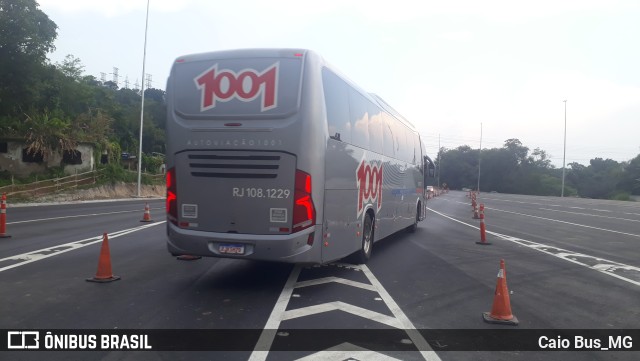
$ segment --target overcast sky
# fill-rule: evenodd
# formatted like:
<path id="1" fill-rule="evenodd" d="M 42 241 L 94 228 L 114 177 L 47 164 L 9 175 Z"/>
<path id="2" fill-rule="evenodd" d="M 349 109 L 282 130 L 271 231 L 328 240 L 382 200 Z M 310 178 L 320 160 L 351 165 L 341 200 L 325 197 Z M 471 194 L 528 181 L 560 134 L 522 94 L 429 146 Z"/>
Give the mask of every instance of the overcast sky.
<path id="1" fill-rule="evenodd" d="M 550 154 L 554 165 L 562 167 L 565 98 L 567 102 L 567 162 L 587 163 L 596 156 L 626 162 L 640 153 L 640 1 L 593 0 L 481 1 L 326 0 L 312 1 L 290 0 L 235 0 L 231 1 L 197 0 L 150 0 L 146 72 L 152 75 L 152 87 L 164 89 L 172 62 L 180 55 L 228 49 L 260 47 L 308 48 L 316 51 L 367 91 L 377 93 L 415 125 L 426 138 L 428 154 L 436 156 L 439 135 L 442 146 L 450 149 L 465 144 L 478 149 L 482 122 L 482 148 L 501 147 L 506 139 L 517 138 L 532 150 L 538 147 Z M 119 84 L 122 88 L 126 77 L 132 85 L 142 81 L 142 69 L 146 0 L 39 0 L 42 9 L 58 26 L 57 50 L 49 56 L 52 62 L 61 62 L 68 53 L 82 60 L 86 73 L 100 78 L 101 71 L 111 81 L 114 66 L 119 68 Z"/>

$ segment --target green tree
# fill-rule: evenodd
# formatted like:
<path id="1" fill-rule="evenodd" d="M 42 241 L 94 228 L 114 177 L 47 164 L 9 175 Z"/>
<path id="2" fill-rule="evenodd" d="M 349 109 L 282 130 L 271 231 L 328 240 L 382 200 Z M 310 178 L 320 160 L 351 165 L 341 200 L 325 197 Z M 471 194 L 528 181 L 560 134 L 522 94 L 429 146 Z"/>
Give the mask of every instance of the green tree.
<path id="1" fill-rule="evenodd" d="M 77 144 L 71 135 L 71 124 L 70 120 L 55 114 L 51 115 L 46 113 L 41 115 L 27 116 L 23 124 L 25 137 L 27 148 L 27 152 L 32 154 L 39 153 L 46 158 L 50 155 L 52 151 L 57 150 L 61 152 L 74 150 Z"/>
<path id="2" fill-rule="evenodd" d="M 567 176 L 571 183 L 574 184 L 578 192 L 579 196 L 591 198 L 611 198 L 616 192 L 616 187 L 623 175 L 623 168 L 621 164 L 616 161 L 609 159 L 596 158 L 590 160 L 590 166 L 585 166 L 574 162 L 569 164 L 571 168 Z"/>
<path id="3" fill-rule="evenodd" d="M 628 192 L 629 194 L 640 195 L 640 154 L 622 166 L 624 170 L 620 180 L 616 188 L 621 191 Z"/>
<path id="4" fill-rule="evenodd" d="M 469 146 L 461 146 L 452 150 L 446 150 L 442 155 L 442 160 L 440 169 L 441 173 L 441 183 L 447 183 L 451 189 L 459 189 L 465 187 L 476 188 L 478 171 L 478 150 L 470 148 Z"/>
<path id="5" fill-rule="evenodd" d="M 34 0 L 0 0 L 0 114 L 16 116 L 26 112 L 31 106 L 32 99 L 38 97 L 38 93 L 41 86 L 41 77 L 45 69 L 46 54 L 54 49 L 54 41 L 57 36 L 57 25 L 43 12 L 38 7 L 38 3 Z"/>

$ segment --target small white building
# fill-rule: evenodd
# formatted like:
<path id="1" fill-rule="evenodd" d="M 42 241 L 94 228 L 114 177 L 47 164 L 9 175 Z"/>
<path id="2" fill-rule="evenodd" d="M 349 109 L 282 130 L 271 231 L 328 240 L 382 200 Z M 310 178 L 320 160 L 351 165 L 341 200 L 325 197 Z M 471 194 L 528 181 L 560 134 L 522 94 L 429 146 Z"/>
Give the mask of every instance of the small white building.
<path id="1" fill-rule="evenodd" d="M 90 143 L 80 143 L 76 148 L 75 152 L 65 152 L 63 155 L 58 152 L 51 152 L 47 157 L 41 153 L 28 153 L 24 141 L 17 139 L 0 139 L 0 172 L 5 171 L 17 176 L 27 176 L 33 173 L 44 173 L 47 169 L 55 167 L 63 166 L 64 173 L 69 175 L 79 172 L 95 170 L 94 149 L 94 145 Z"/>

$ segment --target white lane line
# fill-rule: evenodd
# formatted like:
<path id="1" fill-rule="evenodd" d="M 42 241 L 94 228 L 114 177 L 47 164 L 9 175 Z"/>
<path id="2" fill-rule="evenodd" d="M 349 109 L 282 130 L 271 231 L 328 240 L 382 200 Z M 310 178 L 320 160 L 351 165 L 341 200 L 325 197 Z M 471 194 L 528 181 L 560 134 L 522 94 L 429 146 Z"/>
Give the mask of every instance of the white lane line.
<path id="1" fill-rule="evenodd" d="M 576 226 L 592 229 L 620 234 L 636 237 L 640 238 L 640 234 L 635 234 L 629 233 L 613 230 L 602 228 L 585 225 L 571 222 L 564 221 L 543 217 L 526 214 L 521 213 L 517 212 L 508 211 L 492 208 L 487 207 L 486 209 L 506 213 L 524 216 L 534 218 L 546 220 Z"/>
<path id="2" fill-rule="evenodd" d="M 543 205 L 547 207 L 562 207 L 558 205 L 553 205 L 536 203 L 518 202 L 519 203 L 534 205 Z M 464 202 L 452 200 L 444 199 L 446 201 L 452 202 L 460 204 L 470 205 L 470 201 L 468 202 Z M 617 213 L 623 214 L 627 215 L 640 216 L 640 213 L 617 212 L 614 213 Z M 591 209 L 589 210 L 593 211 L 606 212 L 613 213 L 615 212 L 609 210 Z M 566 212 L 570 213 L 572 212 L 543 208 L 539 208 L 551 211 L 562 212 Z M 601 217 L 605 217 L 606 219 L 606 216 L 602 216 L 594 215 L 592 216 Z M 625 219 L 623 218 L 618 218 L 612 217 L 610 218 L 621 219 Z M 638 222 L 638 220 L 631 220 L 634 221 Z M 584 214 L 582 213 L 575 213 L 578 214 Z"/>
<path id="3" fill-rule="evenodd" d="M 570 208 L 583 209 L 587 210 L 605 212 L 616 213 L 620 213 L 630 215 L 640 215 L 640 213 L 633 213 L 623 212 L 620 210 L 610 210 L 589 208 L 588 206 L 600 207 L 603 206 L 614 206 L 619 209 L 632 210 L 636 211 L 639 207 L 633 202 L 627 202 L 625 203 L 618 201 L 615 203 L 617 201 L 608 201 L 613 203 L 605 204 L 602 202 L 594 202 L 582 203 L 583 206 L 587 206 L 587 208 L 583 207 L 579 207 L 567 205 L 549 204 L 532 202 L 524 201 L 519 201 L 485 197 L 480 198 L 486 200 L 492 200 L 502 202 L 518 203 L 528 205 L 537 205 L 549 207 L 559 207 Z M 606 199 L 601 201 L 607 201 Z"/>
<path id="4" fill-rule="evenodd" d="M 142 200 L 149 201 L 156 200 L 160 200 L 167 199 L 164 197 L 143 197 L 139 198 L 135 197 L 135 198 L 108 199 L 89 200 L 83 201 L 65 201 L 57 202 L 35 203 L 11 203 L 9 206 L 12 208 L 40 207 L 46 207 L 51 206 L 53 207 L 61 205 L 72 205 L 85 204 L 106 203 L 129 202 L 139 202 Z"/>
<path id="5" fill-rule="evenodd" d="M 75 218 L 95 216 L 108 215 L 126 213 L 131 213 L 136 212 L 143 213 L 145 210 L 129 210 L 127 211 L 116 211 L 112 212 L 96 213 L 77 215 L 62 216 L 58 217 L 45 218 L 29 220 L 9 222 L 6 223 L 7 225 L 12 224 L 16 224 L 46 221 L 64 219 L 71 218 Z M 149 208 L 152 210 L 164 209 L 162 206 L 157 208 Z"/>
<path id="6" fill-rule="evenodd" d="M 618 270 L 624 270 L 634 272 L 640 275 L 640 268 L 609 260 L 580 253 L 574 252 L 557 247 L 505 235 L 490 231 L 486 231 L 486 233 L 496 236 L 504 240 L 509 241 L 564 260 L 584 267 L 589 268 L 613 277 L 617 278 L 635 285 L 640 286 L 640 282 L 617 274 L 612 272 Z M 450 216 L 434 210 L 427 207 L 427 209 L 439 215 L 469 227 L 480 230 L 480 228 L 454 218 Z M 585 259 L 591 261 L 588 263 L 579 261 L 578 259 Z M 549 251 L 553 250 L 557 252 Z"/>
<path id="7" fill-rule="evenodd" d="M 557 210 L 545 208 L 538 208 L 541 210 L 551 211 L 556 212 L 567 213 L 579 215 L 583 215 L 602 218 L 613 219 L 625 221 L 636 222 L 640 222 L 640 220 L 629 219 L 616 217 L 597 215 L 586 213 L 576 212 Z"/>
<path id="8" fill-rule="evenodd" d="M 540 205 L 554 207 L 563 207 L 562 205 L 550 204 L 538 203 L 522 201 L 508 200 L 503 199 L 491 198 L 481 197 L 482 200 L 493 200 L 497 201 L 515 203 L 531 205 Z"/>
<path id="9" fill-rule="evenodd" d="M 573 263 L 584 267 L 589 268 L 633 284 L 639 286 L 640 286 L 640 282 L 614 273 L 612 272 L 616 270 L 622 270 L 635 272 L 640 276 L 640 268 L 612 261 L 580 253 L 574 252 L 553 246 L 549 246 L 535 242 L 487 231 L 489 233 L 499 237 L 505 240 L 513 242 L 536 250 Z M 607 262 L 593 265 L 577 260 L 582 258 L 595 262 Z M 548 251 L 551 249 L 556 252 Z"/>
<path id="10" fill-rule="evenodd" d="M 253 352 L 250 356 L 249 361 L 262 361 L 266 360 L 275 336 L 275 331 L 279 328 L 282 318 L 292 294 L 294 287 L 302 268 L 298 265 L 296 265 L 291 272 L 275 305 L 256 345 Z"/>
<path id="11" fill-rule="evenodd" d="M 335 301 L 317 305 L 299 308 L 287 311 L 284 312 L 282 319 L 283 321 L 337 310 L 349 313 L 367 319 L 388 325 L 395 328 L 402 329 L 402 324 L 398 319 L 373 311 L 346 303 L 339 301 Z"/>
<path id="12" fill-rule="evenodd" d="M 92 237 L 81 240 L 42 249 L 0 259 L 0 263 L 10 261 L 18 261 L 16 263 L 0 268 L 0 272 L 1 272 L 28 264 L 34 262 L 51 257 L 97 243 L 102 241 L 102 235 L 100 236 Z M 155 223 L 147 224 L 140 226 L 111 233 L 108 234 L 108 238 L 112 239 L 164 223 L 167 221 L 162 221 Z"/>
<path id="13" fill-rule="evenodd" d="M 373 274 L 365 264 L 361 265 L 362 270 L 369 280 L 372 285 L 377 289 L 379 294 L 391 311 L 393 315 L 397 318 L 404 329 L 425 360 L 432 361 L 438 361 L 442 360 L 438 356 L 400 308 L 390 295 L 384 288 L 377 278 Z"/>

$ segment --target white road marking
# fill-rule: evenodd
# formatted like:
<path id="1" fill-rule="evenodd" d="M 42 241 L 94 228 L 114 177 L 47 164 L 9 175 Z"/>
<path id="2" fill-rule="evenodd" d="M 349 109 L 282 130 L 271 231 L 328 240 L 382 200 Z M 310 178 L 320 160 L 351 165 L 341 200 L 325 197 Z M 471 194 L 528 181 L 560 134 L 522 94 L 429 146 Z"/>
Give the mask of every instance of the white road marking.
<path id="1" fill-rule="evenodd" d="M 366 265 L 361 265 L 362 270 L 373 286 L 377 289 L 379 294 L 391 311 L 394 316 L 399 320 L 402 325 L 402 327 L 407 333 L 425 360 L 434 361 L 441 360 L 404 313 L 378 280 L 369 269 Z"/>
<path id="2" fill-rule="evenodd" d="M 630 278 L 612 272 L 619 270 L 623 270 L 635 272 L 640 280 L 640 268 L 609 260 L 580 253 L 574 252 L 557 247 L 505 235 L 490 231 L 486 231 L 486 233 L 496 236 L 504 240 L 516 243 L 535 250 L 587 268 L 592 269 L 605 274 L 622 280 L 635 285 L 640 286 L 640 282 Z M 459 220 L 430 208 L 427 209 L 439 215 L 469 227 L 479 230 L 479 227 Z M 580 261 L 577 259 L 584 259 L 585 261 Z"/>
<path id="3" fill-rule="evenodd" d="M 282 321 L 305 316 L 338 309 L 395 327 L 405 330 L 413 343 L 425 360 L 434 361 L 440 361 L 440 359 L 408 318 L 366 265 L 349 267 L 355 269 L 359 269 L 364 273 L 374 289 L 380 296 L 395 317 L 387 316 L 376 312 L 342 302 L 334 302 L 287 311 L 286 308 L 295 288 L 311 286 L 309 281 L 296 282 L 301 271 L 301 266 L 295 266 L 286 283 L 255 347 L 249 359 L 251 361 L 264 361 L 268 356 L 269 350 L 273 342 L 275 335 L 274 331 L 278 329 Z M 326 278 L 321 278 L 318 284 L 336 281 Z M 363 288 L 359 284 L 354 287 Z M 339 283 L 347 284 L 352 281 Z M 382 358 L 386 360 L 390 358 Z"/>
<path id="4" fill-rule="evenodd" d="M 516 203 L 530 205 L 537 205 L 549 207 L 560 207 L 580 209 L 595 211 L 606 212 L 610 212 L 621 213 L 631 215 L 640 215 L 640 213 L 628 213 L 617 211 L 580 207 L 566 205 L 551 204 L 539 203 L 527 201 L 520 201 L 501 199 L 498 198 L 482 197 L 482 200 L 489 200 L 503 202 Z M 616 204 L 610 204 L 620 208 L 629 208 L 635 210 L 639 208 L 634 202 L 629 202 L 625 203 L 619 202 Z M 581 204 L 584 206 L 607 206 L 601 202 L 589 202 Z M 586 199 L 582 199 L 580 200 L 586 201 Z M 607 201 L 606 199 L 601 201 Z"/>
<path id="5" fill-rule="evenodd" d="M 301 271 L 301 266 L 295 266 L 290 274 L 288 279 L 284 286 L 282 291 L 274 307 L 259 339 L 254 348 L 254 350 L 250 356 L 249 361 L 263 361 L 267 358 L 269 351 L 264 351 L 270 349 L 275 335 L 275 330 L 278 329 L 285 311 L 294 289 L 295 284 Z"/>
<path id="6" fill-rule="evenodd" d="M 332 282 L 344 284 L 350 286 L 364 289 L 372 291 L 376 291 L 375 287 L 371 285 L 359 282 L 337 277 L 327 277 L 323 278 L 315 279 L 300 282 L 296 283 L 296 288 L 311 286 L 322 284 L 330 283 Z"/>
<path id="7" fill-rule="evenodd" d="M 399 361 L 401 360 L 373 351 L 348 343 L 344 343 L 333 347 L 296 360 L 299 361 L 338 361 L 351 360 L 356 356 L 358 360 L 375 361 Z"/>
<path id="8" fill-rule="evenodd" d="M 348 313 L 391 326 L 396 328 L 401 329 L 402 325 L 398 319 L 373 311 L 346 303 L 339 301 L 335 301 L 312 306 L 299 308 L 287 311 L 285 311 L 282 317 L 282 321 L 328 312 L 336 310 L 340 310 Z"/>
<path id="9" fill-rule="evenodd" d="M 623 218 L 607 216 L 597 215 L 587 213 L 575 212 L 558 210 L 545 208 L 540 208 L 538 209 L 543 210 L 557 212 L 567 213 L 579 215 L 583 215 L 602 218 L 613 219 L 625 221 L 636 222 L 640 222 L 640 220 L 638 220 Z"/>
<path id="10" fill-rule="evenodd" d="M 102 235 L 94 237 L 88 238 L 81 240 L 54 246 L 18 255 L 7 257 L 0 260 L 0 264 L 9 261 L 18 261 L 16 263 L 0 268 L 0 272 L 1 272 L 28 264 L 34 262 L 51 257 L 97 243 L 102 242 L 103 236 Z M 112 239 L 138 231 L 164 223 L 167 221 L 161 221 L 115 232 L 108 234 L 108 238 Z"/>
<path id="11" fill-rule="evenodd" d="M 585 225 L 571 222 L 564 221 L 543 217 L 526 214 L 516 212 L 501 210 L 499 209 L 486 207 L 485 209 L 506 213 L 519 215 L 534 218 L 546 220 L 560 223 L 572 225 L 586 228 L 609 232 L 626 235 L 640 238 L 640 234 L 635 234 L 629 233 L 613 230 L 602 228 Z"/>
<path id="12" fill-rule="evenodd" d="M 590 269 L 592 269 L 627 282 L 640 286 L 640 282 L 617 274 L 613 272 L 619 269 L 621 270 L 632 271 L 640 275 L 640 268 L 612 261 L 580 253 L 574 252 L 553 246 L 550 246 L 501 234 L 494 232 L 486 231 L 489 233 L 499 237 L 505 240 L 513 242 L 536 250 Z M 578 258 L 582 258 L 592 261 L 588 263 L 579 261 Z M 594 262 L 607 262 L 605 263 L 598 263 L 594 265 L 588 264 Z M 562 252 L 555 253 L 548 250 L 549 249 Z"/>
<path id="13" fill-rule="evenodd" d="M 71 218 L 75 218 L 107 215 L 125 213 L 131 213 L 136 212 L 143 213 L 144 209 L 141 210 L 116 211 L 112 212 L 96 213 L 77 215 L 73 215 L 57 217 L 46 218 L 27 220 L 21 221 L 7 222 L 6 225 L 13 224 L 30 223 L 35 222 L 55 220 Z M 150 210 L 165 209 L 162 207 L 157 208 L 150 208 Z"/>
<path id="14" fill-rule="evenodd" d="M 555 207 L 562 207 L 562 205 L 550 204 L 538 203 L 522 201 L 509 200 L 492 198 L 488 198 L 482 197 L 482 200 L 492 200 L 504 202 L 517 203 L 522 204 L 535 205 L 539 205 Z"/>

